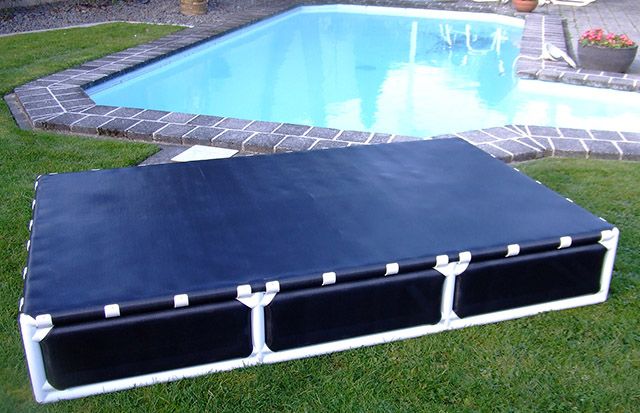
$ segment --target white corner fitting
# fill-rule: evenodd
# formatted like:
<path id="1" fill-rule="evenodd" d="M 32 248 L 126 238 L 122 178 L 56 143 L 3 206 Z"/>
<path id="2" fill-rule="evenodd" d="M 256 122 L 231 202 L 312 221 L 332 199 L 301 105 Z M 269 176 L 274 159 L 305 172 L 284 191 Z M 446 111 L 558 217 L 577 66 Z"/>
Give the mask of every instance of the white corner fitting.
<path id="1" fill-rule="evenodd" d="M 47 381 L 45 381 L 42 387 L 44 391 L 48 393 L 53 392 L 57 392 L 57 390 Z"/>
<path id="2" fill-rule="evenodd" d="M 459 261 L 449 262 L 448 255 L 441 255 L 436 257 L 436 264 L 433 268 L 442 274 L 446 277 L 444 282 L 442 295 L 441 310 L 442 318 L 440 323 L 445 328 L 449 327 L 451 321 L 459 319 L 453 310 L 453 306 L 456 277 L 464 272 L 468 267 L 471 260 L 471 253 L 467 251 L 459 253 Z"/>
<path id="3" fill-rule="evenodd" d="M 180 294 L 174 296 L 174 308 L 178 308 L 185 307 L 189 306 L 189 299 L 187 294 Z"/>
<path id="4" fill-rule="evenodd" d="M 331 285 L 336 283 L 336 273 L 334 272 L 327 272 L 322 274 L 323 281 L 322 282 L 322 286 Z"/>
<path id="5" fill-rule="evenodd" d="M 562 249 L 570 247 L 572 244 L 572 238 L 569 236 L 565 236 L 560 238 L 560 242 L 558 248 L 556 249 Z"/>
<path id="6" fill-rule="evenodd" d="M 600 284 L 601 286 L 599 294 L 603 296 L 602 301 L 606 300 L 608 293 L 612 275 L 616 253 L 619 237 L 619 230 L 615 226 L 612 230 L 606 230 L 601 232 L 601 238 L 599 242 L 602 245 L 607 249 L 605 256 L 601 274 L 601 280 Z"/>
<path id="7" fill-rule="evenodd" d="M 619 231 L 616 227 L 611 230 L 605 230 L 601 232 L 601 237 L 598 242 L 602 245 L 609 250 L 616 248 L 619 236 Z"/>
<path id="8" fill-rule="evenodd" d="M 265 326 L 264 307 L 270 304 L 275 296 L 280 290 L 280 285 L 278 281 L 272 281 L 265 284 L 265 292 L 257 292 L 253 293 L 250 285 L 241 285 L 237 287 L 237 297 L 236 299 L 251 309 L 251 329 L 253 349 L 250 358 L 257 363 L 261 363 L 266 353 L 272 352 L 267 346 L 265 340 Z"/>
<path id="9" fill-rule="evenodd" d="M 471 260 L 471 253 L 467 251 L 459 253 L 458 261 L 449 262 L 449 259 L 447 255 L 440 255 L 436 257 L 436 264 L 433 268 L 442 274 L 447 277 L 460 275 L 462 273 L 466 270 Z"/>
<path id="10" fill-rule="evenodd" d="M 385 276 L 391 275 L 395 275 L 399 273 L 399 264 L 397 263 L 387 263 L 386 266 Z"/>
<path id="11" fill-rule="evenodd" d="M 110 318 L 119 317 L 120 315 L 120 309 L 118 304 L 112 304 L 108 305 L 104 305 L 104 314 L 105 318 Z"/>
<path id="12" fill-rule="evenodd" d="M 37 402 L 41 403 L 45 401 L 46 393 L 45 387 L 46 379 L 42 354 L 39 343 L 52 327 L 46 327 L 46 334 L 39 334 L 38 322 L 33 318 L 25 314 L 21 313 L 19 317 L 20 330 L 25 350 L 25 354 L 30 377 L 35 398 Z M 46 319 L 40 315 L 40 321 L 41 323 Z"/>
<path id="13" fill-rule="evenodd" d="M 520 251 L 520 247 L 519 244 L 511 244 L 507 246 L 507 255 L 506 253 L 505 257 L 510 257 L 519 255 Z"/>
<path id="14" fill-rule="evenodd" d="M 259 306 L 265 306 L 269 304 L 277 293 L 280 291 L 280 285 L 278 281 L 266 282 L 265 287 L 266 291 L 264 293 L 260 292 L 253 293 L 250 284 L 246 284 L 237 286 L 237 295 L 236 299 L 248 307 L 253 309 Z"/>
<path id="15" fill-rule="evenodd" d="M 53 326 L 52 318 L 50 314 L 44 314 L 36 316 L 33 323 L 35 330 L 31 338 L 31 340 L 38 343 L 42 341 L 51 330 Z"/>

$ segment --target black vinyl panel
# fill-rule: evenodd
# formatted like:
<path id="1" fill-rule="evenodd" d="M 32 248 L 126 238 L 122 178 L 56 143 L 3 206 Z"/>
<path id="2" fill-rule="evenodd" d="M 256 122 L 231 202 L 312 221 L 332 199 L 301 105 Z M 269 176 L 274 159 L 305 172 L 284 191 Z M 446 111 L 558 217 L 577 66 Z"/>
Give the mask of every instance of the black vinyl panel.
<path id="1" fill-rule="evenodd" d="M 408 274 L 383 277 L 355 283 L 336 284 L 319 288 L 277 294 L 271 304 L 265 308 L 266 342 L 270 349 L 277 351 L 421 325 L 438 323 L 441 318 L 441 301 L 444 276 L 434 270 L 429 270 Z"/>
<path id="2" fill-rule="evenodd" d="M 252 157 L 43 176 L 38 184 L 25 293 L 24 312 L 34 316 L 45 313 L 65 315 L 66 320 L 83 319 L 74 313 L 99 314 L 104 305 L 115 304 L 167 302 L 176 294 L 198 295 L 204 292 L 211 296 L 233 294 L 238 284 L 264 286 L 264 282 L 295 280 L 297 286 L 317 285 L 321 273 L 333 270 L 339 274 L 361 274 L 364 269 L 376 268 L 379 273 L 388 262 L 411 262 L 418 258 L 428 261 L 442 253 L 454 257 L 461 251 L 503 251 L 510 243 L 528 244 L 582 234 L 596 234 L 612 226 L 460 139 L 435 140 Z M 316 278 L 301 279 L 305 274 Z"/>
<path id="3" fill-rule="evenodd" d="M 454 311 L 461 318 L 578 296 L 597 293 L 600 288 L 600 279 L 606 248 L 599 244 L 595 244 L 528 255 L 524 255 L 470 264 L 467 270 L 456 278 L 454 302 Z"/>
<path id="4" fill-rule="evenodd" d="M 60 390 L 75 386 L 163 371 L 249 356 L 252 351 L 250 323 L 250 309 L 239 302 L 235 302 L 189 307 L 140 316 L 121 317 L 64 327 L 54 327 L 41 343 L 45 370 L 47 379 L 53 387 Z"/>

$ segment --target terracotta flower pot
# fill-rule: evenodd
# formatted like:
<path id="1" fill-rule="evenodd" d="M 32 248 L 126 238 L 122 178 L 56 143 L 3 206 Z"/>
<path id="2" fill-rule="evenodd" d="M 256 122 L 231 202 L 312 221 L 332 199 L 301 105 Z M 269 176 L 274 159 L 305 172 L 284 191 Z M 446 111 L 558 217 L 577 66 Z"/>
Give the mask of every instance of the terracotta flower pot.
<path id="1" fill-rule="evenodd" d="M 537 6 L 538 4 L 538 0 L 512 0 L 512 3 L 515 9 L 520 12 L 530 12 L 534 10 Z"/>
<path id="2" fill-rule="evenodd" d="M 187 15 L 202 15 L 207 13 L 208 9 L 208 0 L 180 0 L 180 10 L 182 14 Z"/>
<path id="3" fill-rule="evenodd" d="M 638 48 L 637 44 L 632 47 L 622 48 L 614 48 L 595 45 L 582 45 L 578 44 L 578 58 L 581 68 L 600 71 L 623 73 L 627 71 L 633 62 L 637 53 Z"/>

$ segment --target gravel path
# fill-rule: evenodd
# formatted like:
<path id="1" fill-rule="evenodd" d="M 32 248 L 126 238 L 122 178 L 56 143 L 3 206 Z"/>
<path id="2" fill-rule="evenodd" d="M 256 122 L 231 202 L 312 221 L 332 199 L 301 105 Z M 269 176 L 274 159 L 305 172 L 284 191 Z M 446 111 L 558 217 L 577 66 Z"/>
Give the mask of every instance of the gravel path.
<path id="1" fill-rule="evenodd" d="M 65 27 L 69 26 L 111 21 L 133 21 L 172 24 L 191 26 L 216 23 L 221 21 L 238 10 L 254 7 L 258 7 L 264 3 L 272 5 L 280 1 L 256 0 L 252 1 L 214 0 L 209 0 L 209 12 L 202 16 L 183 16 L 179 10 L 179 0 L 73 0 L 30 7 L 0 10 L 0 34 Z"/>

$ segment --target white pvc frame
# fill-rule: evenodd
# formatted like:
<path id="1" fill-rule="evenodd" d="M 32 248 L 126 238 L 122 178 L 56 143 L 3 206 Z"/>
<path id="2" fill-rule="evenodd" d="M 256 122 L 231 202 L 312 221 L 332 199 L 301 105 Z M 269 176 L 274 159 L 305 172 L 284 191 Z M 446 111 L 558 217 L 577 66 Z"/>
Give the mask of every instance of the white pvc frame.
<path id="1" fill-rule="evenodd" d="M 422 336 L 443 331 L 513 319 L 545 312 L 582 306 L 604 302 L 607 298 L 619 236 L 618 228 L 602 232 L 600 243 L 607 248 L 601 272 L 600 290 L 593 294 L 501 311 L 460 319 L 453 310 L 453 296 L 456 277 L 465 271 L 471 259 L 471 255 L 467 252 L 461 253 L 458 261 L 449 262 L 447 256 L 439 256 L 435 268 L 446 276 L 442 294 L 442 319 L 437 325 L 425 325 L 385 332 L 276 352 L 270 350 L 265 342 L 265 331 L 264 308 L 269 305 L 280 289 L 277 281 L 267 283 L 265 292 L 252 292 L 249 285 L 238 286 L 238 300 L 251 308 L 251 322 L 253 349 L 252 354 L 248 357 L 120 379 L 93 384 L 73 387 L 65 390 L 57 390 L 47 382 L 39 343 L 53 327 L 45 320 L 37 320 L 25 314 L 20 314 L 19 322 L 35 399 L 40 403 L 47 403 L 128 389 L 157 383 L 166 382 L 244 367 L 304 358 L 329 353 Z M 510 252 L 506 256 L 514 256 Z"/>

